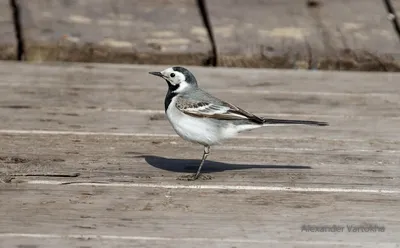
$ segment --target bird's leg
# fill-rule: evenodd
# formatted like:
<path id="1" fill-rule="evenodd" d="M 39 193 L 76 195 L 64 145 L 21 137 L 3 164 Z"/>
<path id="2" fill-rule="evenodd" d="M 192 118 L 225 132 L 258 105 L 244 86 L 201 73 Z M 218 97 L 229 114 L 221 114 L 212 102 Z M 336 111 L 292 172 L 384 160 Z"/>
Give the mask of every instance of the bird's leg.
<path id="1" fill-rule="evenodd" d="M 204 146 L 204 151 L 202 159 L 197 171 L 193 178 L 194 180 L 198 179 L 198 178 L 200 175 L 201 169 L 206 159 L 209 154 L 210 148 L 210 146 Z"/>
<path id="2" fill-rule="evenodd" d="M 197 171 L 195 174 L 185 175 L 178 177 L 177 180 L 193 181 L 198 179 L 200 178 L 205 180 L 209 180 L 213 177 L 209 176 L 205 176 L 200 174 L 203 165 L 206 159 L 209 154 L 210 150 L 210 146 L 204 146 L 204 151 L 202 159 Z"/>

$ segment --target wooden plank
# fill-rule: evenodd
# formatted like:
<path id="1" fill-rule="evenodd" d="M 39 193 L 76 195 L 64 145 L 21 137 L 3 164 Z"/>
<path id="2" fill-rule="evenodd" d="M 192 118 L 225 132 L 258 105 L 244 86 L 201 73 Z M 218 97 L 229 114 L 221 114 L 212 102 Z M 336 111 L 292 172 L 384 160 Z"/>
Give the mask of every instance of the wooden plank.
<path id="1" fill-rule="evenodd" d="M 9 60 L 16 59 L 16 43 L 14 27 L 12 14 L 12 10 L 10 6 L 10 1 L 6 0 L 0 0 L 0 60 Z"/>
<path id="2" fill-rule="evenodd" d="M 34 188 L 18 184 L 4 186 L 1 194 L 11 200 L 0 206 L 2 221 L 0 233 L 32 233 L 33 225 L 37 234 L 51 234 L 100 235 L 91 239 L 77 238 L 69 241 L 76 245 L 94 245 L 101 241 L 105 242 L 103 246 L 110 247 L 117 244 L 127 244 L 123 237 L 143 237 L 138 240 L 129 240 L 134 246 L 155 247 L 171 247 L 177 243 L 187 247 L 203 245 L 229 247 L 233 245 L 253 245 L 257 247 L 271 243 L 286 245 L 282 247 L 305 246 L 318 247 L 334 245 L 371 247 L 378 244 L 384 247 L 390 247 L 399 242 L 398 231 L 399 221 L 392 217 L 397 214 L 399 199 L 383 195 L 353 194 L 349 195 L 337 193 L 324 194 L 316 193 L 270 192 L 267 197 L 264 192 L 241 191 L 179 190 L 132 188 L 57 186 L 38 185 Z M 378 223 L 385 226 L 385 232 L 348 233 L 346 225 L 362 225 L 362 223 Z M 343 232 L 327 233 L 301 232 L 301 226 L 306 225 L 344 225 Z M 27 241 L 40 246 L 49 239 L 7 239 L 3 244 L 17 245 Z M 68 238 L 61 237 L 56 240 L 67 246 Z M 122 237 L 119 239 L 102 239 L 102 235 L 107 236 Z"/>
<path id="3" fill-rule="evenodd" d="M 391 93 L 353 94 L 331 93 L 325 94 L 317 91 L 295 92 L 284 86 L 278 87 L 274 90 L 262 87 L 252 87 L 243 82 L 243 86 L 228 86 L 223 90 L 223 83 L 219 88 L 203 86 L 209 92 L 226 101 L 234 103 L 252 112 L 282 114 L 309 114 L 353 116 L 371 116 L 384 115 L 390 117 L 399 117 L 398 111 L 400 98 L 398 94 Z M 1 99 L 1 106 L 15 105 L 23 96 L 26 104 L 33 108 L 40 108 L 49 106 L 56 107 L 68 106 L 73 108 L 132 109 L 143 109 L 162 110 L 166 91 L 166 86 L 163 81 L 151 81 L 150 77 L 145 85 L 138 84 L 133 86 L 108 84 L 96 86 L 92 85 L 87 87 L 79 82 L 84 79 L 79 77 L 69 81 L 69 85 L 58 85 L 52 83 L 58 78 L 53 78 L 50 82 L 40 77 L 36 77 L 39 83 L 25 84 L 25 87 L 19 87 L 18 80 L 16 87 L 12 86 L 13 82 L 7 83 L 7 87 L 0 87 L 1 93 L 6 96 Z M 148 97 L 155 100 L 149 102 Z M 149 85 L 151 82 L 155 86 Z M 107 98 L 107 103 L 103 100 Z"/>
<path id="4" fill-rule="evenodd" d="M 27 55 L 28 60 L 39 61 L 53 61 L 57 60 L 135 63 L 160 63 L 160 59 L 166 63 L 174 61 L 178 63 L 182 60 L 189 64 L 202 64 L 202 60 L 206 57 L 210 46 L 208 40 L 203 36 L 199 38 L 190 31 L 194 28 L 204 32 L 195 2 L 191 0 L 157 1 L 137 1 L 111 0 L 99 2 L 95 0 L 85 1 L 51 1 L 37 0 L 35 1 L 21 1 L 22 19 L 22 24 L 26 33 Z"/>
<path id="5" fill-rule="evenodd" d="M 195 73 L 201 86 L 223 99 L 234 103 L 250 111 L 261 113 L 305 115 L 360 116 L 374 116 L 383 115 L 389 117 L 399 117 L 400 88 L 397 83 L 400 79 L 399 74 L 365 74 L 349 73 L 339 74 L 324 72 L 309 73 L 304 71 L 292 72 L 254 70 L 245 72 L 241 69 L 236 70 L 208 71 L 203 68 L 193 67 Z M 14 69 L 11 64 L 6 64 L 0 72 L 3 79 L 0 85 L 0 90 L 3 96 L 0 100 L 2 106 L 12 106 L 20 104 L 20 98 L 25 99 L 25 107 L 34 108 L 51 106 L 56 107 L 88 108 L 145 109 L 162 110 L 166 87 L 164 82 L 148 75 L 147 71 L 156 70 L 161 70 L 165 67 L 136 66 L 116 67 L 107 69 L 103 66 L 95 65 L 88 68 L 83 65 L 71 65 L 65 69 L 62 65 L 50 66 L 18 65 Z M 23 70 L 23 74 L 16 75 L 14 70 Z M 148 101 L 149 97 L 156 101 Z"/>
<path id="6" fill-rule="evenodd" d="M 400 155 L 400 143 L 377 142 L 365 146 L 364 142 L 354 141 L 344 146 L 342 141 L 306 140 L 301 141 L 272 139 L 268 142 L 256 139 L 246 140 L 233 139 L 222 146 L 214 146 L 204 168 L 213 178 L 208 183 L 215 184 L 222 183 L 226 185 L 268 185 L 314 187 L 359 188 L 394 188 L 399 187 L 400 172 L 398 168 L 398 162 Z M 27 173 L 45 174 L 80 173 L 80 177 L 71 180 L 86 180 L 112 182 L 119 181 L 142 183 L 175 182 L 177 178 L 183 174 L 195 171 L 202 153 L 202 147 L 185 142 L 179 138 L 135 137 L 93 135 L 89 136 L 75 135 L 0 135 L 2 140 L 0 158 L 4 166 L 2 170 L 5 176 L 20 175 Z M 35 146 L 28 140 L 34 140 Z"/>
<path id="7" fill-rule="evenodd" d="M 45 108 L 37 109 L 16 109 L 9 106 L 8 108 L 0 108 L 0 129 L 5 130 L 9 129 L 16 130 L 34 130 L 92 132 L 109 132 L 141 134 L 176 134 L 162 111 L 153 113 L 113 111 L 64 109 L 49 109 Z M 396 118 L 376 119 L 376 117 L 368 117 L 360 118 L 354 117 L 350 118 L 330 116 L 318 116 L 308 117 L 305 112 L 310 109 L 303 107 L 305 113 L 298 118 L 309 119 L 316 119 L 330 122 L 330 126 L 326 127 L 294 126 L 271 126 L 246 132 L 240 135 L 245 137 L 249 136 L 256 137 L 272 137 L 274 138 L 289 137 L 298 139 L 305 138 L 346 139 L 369 140 L 383 139 L 395 141 L 400 139 L 399 132 L 400 118 Z M 293 116 L 278 116 L 278 118 L 296 118 Z M 267 113 L 261 115 L 271 117 Z"/>
<path id="8" fill-rule="evenodd" d="M 305 94 L 314 95 L 312 93 L 323 95 L 371 95 L 400 94 L 400 88 L 398 84 L 400 80 L 400 73 L 335 72 L 329 71 L 283 70 L 246 69 L 234 68 L 221 68 L 213 69 L 195 66 L 185 66 L 192 71 L 198 80 L 200 86 L 209 89 L 223 89 L 227 91 L 231 88 L 247 92 L 252 91 L 254 93 L 268 91 L 273 93 L 284 92 L 295 94 Z M 149 71 L 160 71 L 174 65 L 163 66 L 151 65 L 136 65 L 81 63 L 47 63 L 35 64 L 4 62 L 0 62 L 0 74 L 2 78 L 0 86 L 11 85 L 29 87 L 68 87 L 109 88 L 136 89 L 141 88 L 166 89 L 165 83 L 148 74 Z"/>
<path id="9" fill-rule="evenodd" d="M 243 90 L 231 88 L 224 90 L 220 89 L 215 90 L 204 88 L 211 93 L 223 100 L 233 103 L 251 112 L 276 115 L 280 114 L 313 116 L 317 115 L 354 117 L 361 116 L 369 117 L 384 116 L 394 118 L 400 117 L 399 113 L 400 103 L 400 95 L 390 94 L 372 97 L 360 95 L 324 95 L 317 92 L 304 94 L 293 92 L 276 92 L 272 91 L 264 92 L 249 89 Z M 80 109 L 84 111 L 96 110 L 117 111 L 153 110 L 162 111 L 164 107 L 164 100 L 166 92 L 166 86 L 162 84 L 162 88 L 144 88 L 140 87 L 130 88 L 119 87 L 105 88 L 87 88 L 78 86 L 42 87 L 0 87 L 0 94 L 4 95 L 0 101 L 1 108 L 12 108 L 12 106 L 22 105 L 20 99 L 24 99 L 24 108 L 41 108 L 49 111 L 53 108 L 62 108 L 68 111 L 72 109 Z M 150 97 L 154 101 L 147 101 Z"/>
<path id="10" fill-rule="evenodd" d="M 163 113 L 163 101 L 166 89 L 165 83 L 146 74 L 152 70 L 162 70 L 163 67 L 139 66 L 116 66 L 111 68 L 94 64 L 88 68 L 84 65 L 67 65 L 67 69 L 60 65 L 18 65 L 5 63 L 0 72 L 3 79 L 0 85 L 1 129 L 19 129 L 24 130 L 37 129 L 58 131 L 62 130 L 104 132 L 124 132 L 174 134 Z M 197 67 L 193 67 L 201 85 L 223 99 L 263 116 L 283 118 L 314 119 L 328 121 L 332 126 L 325 128 L 296 127 L 292 128 L 272 128 L 280 131 L 259 130 L 246 134 L 273 137 L 324 137 L 328 134 L 332 139 L 349 138 L 366 138 L 371 139 L 384 138 L 392 140 L 398 140 L 400 89 L 397 83 L 400 79 L 399 74 L 378 74 L 315 72 L 285 72 L 257 70 L 208 70 Z M 14 73 L 16 69 L 24 73 Z"/>
<path id="11" fill-rule="evenodd" d="M 397 35 L 388 19 L 383 1 L 366 0 L 346 1 L 336 0 L 296 1 L 252 0 L 244 2 L 232 0 L 224 0 L 212 4 L 209 9 L 219 50 L 223 54 L 270 56 L 272 63 L 278 66 L 297 67 L 309 66 L 308 60 L 312 60 L 311 67 L 336 67 L 332 64 L 327 65 L 317 64 L 323 62 L 322 58 L 326 56 L 333 61 L 342 59 L 342 68 L 353 68 L 352 63 L 367 57 L 362 51 L 366 51 L 376 54 L 390 54 L 400 60 L 400 46 Z M 273 61 L 274 56 L 284 57 L 281 60 Z M 399 5 L 400 1 L 393 0 L 394 4 Z M 312 1 L 314 5 L 307 4 Z M 271 61 L 263 61 L 267 63 Z"/>

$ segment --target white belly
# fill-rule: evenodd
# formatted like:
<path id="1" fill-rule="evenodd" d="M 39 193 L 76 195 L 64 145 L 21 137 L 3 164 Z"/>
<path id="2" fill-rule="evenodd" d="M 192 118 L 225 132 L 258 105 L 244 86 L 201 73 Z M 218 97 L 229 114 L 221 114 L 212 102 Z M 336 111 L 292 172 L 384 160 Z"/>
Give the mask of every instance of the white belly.
<path id="1" fill-rule="evenodd" d="M 169 121 L 176 132 L 179 136 L 186 140 L 204 145 L 211 145 L 219 143 L 224 138 L 224 134 L 218 125 L 213 124 L 211 119 L 203 118 L 197 118 L 184 114 L 174 107 L 172 107 L 175 101 L 172 101 L 166 113 Z"/>
<path id="2" fill-rule="evenodd" d="M 169 121 L 176 132 L 179 136 L 186 140 L 204 145 L 212 145 L 217 144 L 226 139 L 236 136 L 240 132 L 257 128 L 261 127 L 263 125 L 247 124 L 235 125 L 230 122 L 226 121 L 216 121 L 210 118 L 201 118 L 193 117 L 189 115 L 185 114 L 178 110 L 175 106 L 175 99 L 172 100 L 166 112 Z"/>

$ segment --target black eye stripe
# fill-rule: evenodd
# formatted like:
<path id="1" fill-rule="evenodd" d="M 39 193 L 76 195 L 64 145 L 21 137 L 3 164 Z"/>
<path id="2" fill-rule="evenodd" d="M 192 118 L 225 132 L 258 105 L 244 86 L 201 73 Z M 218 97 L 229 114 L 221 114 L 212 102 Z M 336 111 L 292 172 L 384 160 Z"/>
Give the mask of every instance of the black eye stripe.
<path id="1" fill-rule="evenodd" d="M 176 74 L 172 73 L 171 72 L 170 77 L 174 78 L 172 77 L 175 77 L 175 75 Z"/>

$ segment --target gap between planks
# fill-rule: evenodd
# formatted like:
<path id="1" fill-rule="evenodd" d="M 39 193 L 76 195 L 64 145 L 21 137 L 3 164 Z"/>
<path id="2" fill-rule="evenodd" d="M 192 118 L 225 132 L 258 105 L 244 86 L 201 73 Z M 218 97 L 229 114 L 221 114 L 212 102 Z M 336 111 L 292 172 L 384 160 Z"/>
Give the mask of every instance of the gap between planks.
<path id="1" fill-rule="evenodd" d="M 400 189 L 395 188 L 393 189 L 375 189 L 367 188 L 369 189 L 343 188 L 302 187 L 293 187 L 271 186 L 261 186 L 239 185 L 212 185 L 190 184 L 186 185 L 182 184 L 162 184 L 140 183 L 128 183 L 106 182 L 92 182 L 66 181 L 44 180 L 31 180 L 23 182 L 27 184 L 38 185 L 59 185 L 63 186 L 67 185 L 84 186 L 92 186 L 115 187 L 147 188 L 179 189 L 208 190 L 233 190 L 256 191 L 267 191 L 290 192 L 313 192 L 336 193 L 356 193 L 379 194 L 400 194 Z"/>
<path id="2" fill-rule="evenodd" d="M 22 130 L 4 129 L 0 129 L 0 134 L 14 134 L 37 135 L 69 135 L 92 136 L 111 136 L 144 137 L 148 137 L 175 138 L 180 137 L 176 134 L 166 134 L 144 133 L 138 133 L 116 132 L 101 132 L 79 131 L 74 131 L 52 130 Z M 299 138 L 291 137 L 287 137 L 283 136 L 278 138 L 274 137 L 262 136 L 252 136 L 240 135 L 234 138 L 237 139 L 254 139 L 275 140 L 279 139 L 280 140 L 305 140 L 311 137 L 303 137 Z M 333 138 L 329 139 L 325 138 L 319 138 L 318 140 L 334 141 L 353 142 L 366 142 L 362 139 L 345 139 L 339 138 L 337 139 Z"/>
<path id="3" fill-rule="evenodd" d="M 219 93 L 246 94 L 269 95 L 274 95 L 278 94 L 289 95 L 316 96 L 314 95 L 323 96 L 355 97 L 397 97 L 400 95 L 397 93 L 357 93 L 335 92 L 304 91 L 300 92 L 287 91 L 283 90 L 250 90 L 245 88 L 239 89 L 215 89 L 208 87 L 208 92 Z M 26 87 L 28 86 L 32 88 L 60 88 L 60 84 L 50 83 L 46 83 L 40 82 L 36 84 L 20 83 L 10 82 L 0 82 L 0 86 L 11 87 Z M 115 84 L 92 85 L 72 84 L 68 84 L 68 88 L 93 89 L 115 89 Z M 145 90 L 154 91 L 154 88 L 150 88 L 137 86 L 125 86 L 123 87 L 119 86 L 118 89 L 121 90 Z"/>
<path id="4" fill-rule="evenodd" d="M 292 241 L 287 241 L 267 239 L 266 240 L 252 239 L 247 239 L 215 238 L 206 238 L 184 237 L 172 237 L 150 236 L 124 236 L 110 235 L 88 234 L 64 234 L 66 235 L 58 234 L 32 233 L 0 233 L 0 238 L 29 238 L 36 239 L 66 239 L 89 240 L 108 240 L 131 241 L 167 241 L 190 242 L 204 242 L 227 243 L 232 243 L 277 244 L 288 244 L 311 245 L 337 245 L 354 246 L 358 247 L 361 245 L 373 245 L 374 247 L 378 244 L 375 242 L 357 242 L 335 241 L 319 241 L 315 240 L 307 241 L 296 240 Z M 386 243 L 379 242 L 379 246 L 382 245 L 393 245 L 397 243 L 385 242 Z"/>
<path id="5" fill-rule="evenodd" d="M 66 112 L 68 111 L 84 113 L 91 112 L 108 112 L 123 113 L 146 114 L 165 114 L 164 110 L 140 109 L 130 109 L 104 108 L 98 107 L 100 108 L 92 108 L 88 109 L 78 108 L 51 107 L 45 107 L 39 107 L 40 110 L 56 112 Z M 339 118 L 348 119 L 365 119 L 367 118 L 372 119 L 376 119 L 376 116 L 363 116 L 341 115 L 335 115 L 313 114 L 301 114 L 279 113 L 268 113 L 260 112 L 253 114 L 260 116 L 283 117 L 290 117 L 315 118 L 328 118 L 335 119 Z M 386 120 L 400 120 L 400 116 L 389 116 L 383 118 Z"/>
<path id="6" fill-rule="evenodd" d="M 0 134 L 19 135 L 17 134 L 26 135 L 67 135 L 90 136 L 107 136 L 144 137 L 179 138 L 179 135 L 169 134 L 163 134 L 141 133 L 130 133 L 102 132 L 93 132 L 71 131 L 61 131 L 39 130 L 0 130 Z M 217 150 L 222 150 L 227 151 L 231 150 L 242 151 L 266 151 L 289 152 L 319 152 L 323 151 L 336 153 L 337 152 L 343 152 L 343 150 L 315 149 L 317 148 L 303 148 L 281 147 L 265 147 L 243 146 L 232 146 L 226 145 L 224 146 L 216 146 L 212 149 Z M 351 149 L 350 151 L 346 149 L 346 153 L 370 153 L 389 154 L 393 156 L 400 154 L 400 150 L 389 149 L 385 150 L 365 149 Z M 260 139 L 299 140 L 303 140 L 307 138 L 299 138 L 281 137 L 277 138 L 257 136 L 242 136 L 244 135 L 235 137 L 235 139 Z M 324 138 L 319 140 L 337 141 L 358 142 L 362 142 L 362 140 L 350 139 L 328 139 Z"/>

